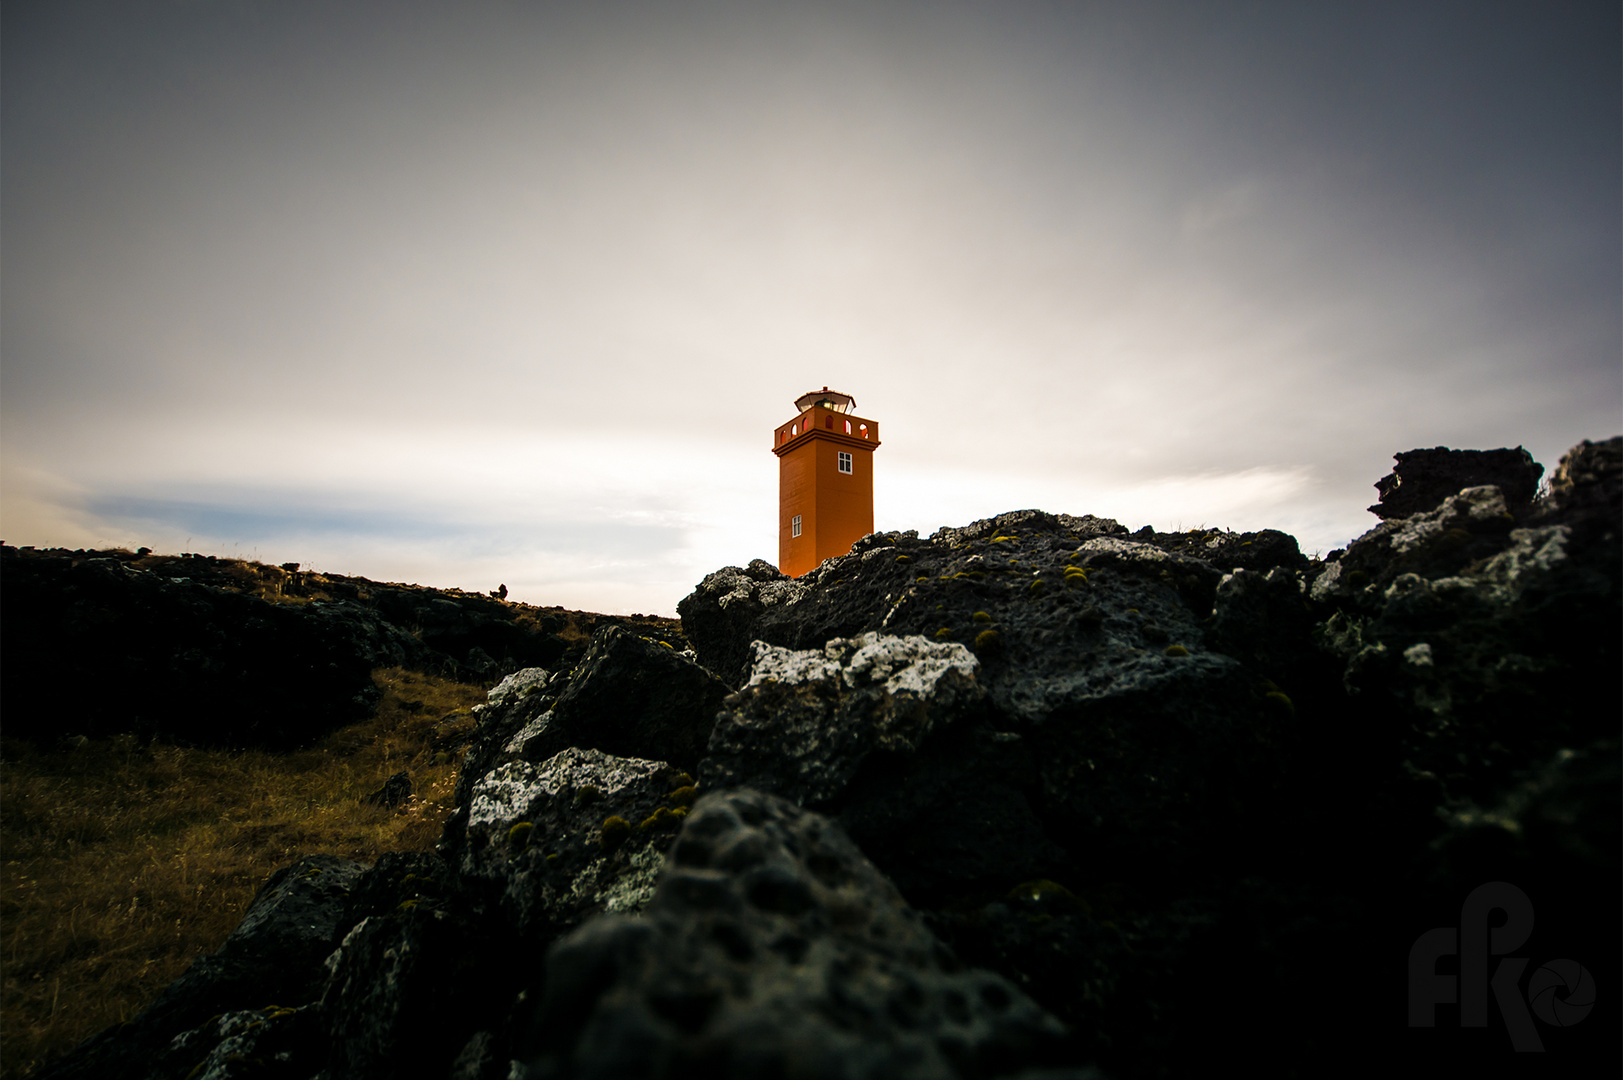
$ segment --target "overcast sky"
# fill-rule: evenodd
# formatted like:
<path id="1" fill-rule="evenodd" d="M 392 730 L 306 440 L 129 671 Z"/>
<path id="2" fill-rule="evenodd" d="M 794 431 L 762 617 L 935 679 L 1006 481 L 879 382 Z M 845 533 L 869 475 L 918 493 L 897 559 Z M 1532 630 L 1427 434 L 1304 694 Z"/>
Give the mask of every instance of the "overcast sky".
<path id="1" fill-rule="evenodd" d="M 854 395 L 885 441 L 874 457 L 877 528 L 930 530 L 1021 507 L 1114 517 L 1130 527 L 1285 528 L 1309 554 L 1341 546 L 1377 522 L 1366 510 L 1396 450 L 1525 446 L 1549 469 L 1573 442 L 1623 432 L 1623 188 L 1619 5 L 1601 2 L 768 3 L 43 2 L 7 1 L 3 17 L 3 280 L 0 529 L 7 543 L 200 551 L 443 587 L 496 588 L 530 603 L 669 614 L 707 571 L 776 554 L 777 463 L 769 444 L 800 393 L 827 385 Z"/>

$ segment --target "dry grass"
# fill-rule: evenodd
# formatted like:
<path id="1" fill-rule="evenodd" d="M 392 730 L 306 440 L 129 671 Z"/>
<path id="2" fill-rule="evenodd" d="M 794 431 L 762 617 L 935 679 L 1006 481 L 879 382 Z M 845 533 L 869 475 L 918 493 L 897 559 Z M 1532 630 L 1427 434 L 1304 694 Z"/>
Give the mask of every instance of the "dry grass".
<path id="1" fill-rule="evenodd" d="M 474 725 L 467 708 L 484 700 L 484 689 L 394 668 L 373 673 L 385 694 L 374 719 L 337 732 L 312 749 L 286 754 L 191 749 L 155 744 L 142 748 L 128 735 L 62 750 L 7 741 L 0 764 L 0 990 L 0 1077 L 22 1078 L 100 1029 L 132 1018 L 196 957 L 217 948 L 238 922 L 255 891 L 270 873 L 306 853 L 329 853 L 369 862 L 384 852 L 430 849 L 450 811 L 459 754 L 434 750 L 433 743 Z M 417 794 L 394 811 L 361 801 L 401 769 L 409 771 Z"/>

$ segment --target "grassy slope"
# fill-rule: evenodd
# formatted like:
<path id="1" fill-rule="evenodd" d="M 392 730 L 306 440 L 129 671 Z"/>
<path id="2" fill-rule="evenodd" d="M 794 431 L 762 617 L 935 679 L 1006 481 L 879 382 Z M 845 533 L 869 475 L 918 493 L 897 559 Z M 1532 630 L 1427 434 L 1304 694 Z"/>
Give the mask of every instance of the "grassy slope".
<path id="1" fill-rule="evenodd" d="M 431 745 L 474 725 L 467 708 L 484 700 L 484 689 L 397 669 L 379 669 L 373 677 L 385 694 L 374 718 L 335 733 L 311 749 L 288 754 L 190 749 L 157 744 L 141 747 L 128 735 L 71 748 L 0 742 L 0 1076 L 19 1079 L 104 1027 L 132 1018 L 196 957 L 217 948 L 238 922 L 255 891 L 271 872 L 305 853 L 325 852 L 369 862 L 384 852 L 430 849 L 450 809 L 459 756 Z M 361 801 L 403 768 L 410 772 L 417 794 L 395 811 Z"/>

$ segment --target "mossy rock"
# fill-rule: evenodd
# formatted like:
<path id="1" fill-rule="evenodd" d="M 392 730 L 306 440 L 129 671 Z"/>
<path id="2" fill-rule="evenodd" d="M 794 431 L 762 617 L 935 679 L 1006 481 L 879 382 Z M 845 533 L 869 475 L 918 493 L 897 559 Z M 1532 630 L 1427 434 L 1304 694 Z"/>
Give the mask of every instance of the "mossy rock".
<path id="1" fill-rule="evenodd" d="M 1065 907 L 1072 907 L 1086 910 L 1086 906 L 1072 891 L 1060 884 L 1048 879 L 1036 879 L 1018 884 L 1005 895 L 1007 899 L 1026 905 L 1030 905 L 1049 910 Z"/>
<path id="2" fill-rule="evenodd" d="M 988 654 L 1000 651 L 1002 647 L 1001 633 L 995 629 L 987 629 L 978 634 L 974 640 L 974 650 L 978 653 Z"/>
<path id="3" fill-rule="evenodd" d="M 637 831 L 646 833 L 651 831 L 668 828 L 674 829 L 680 827 L 682 820 L 686 815 L 687 808 L 682 806 L 680 813 L 666 807 L 660 807 L 637 826 Z"/>
<path id="4" fill-rule="evenodd" d="M 507 838 L 509 845 L 515 849 L 521 851 L 527 848 L 534 828 L 533 822 L 517 822 L 508 831 Z"/>
<path id="5" fill-rule="evenodd" d="M 603 822 L 600 833 L 600 847 L 605 851 L 612 851 L 618 848 L 632 834 L 632 826 L 625 818 L 615 815 L 608 818 Z"/>
<path id="6" fill-rule="evenodd" d="M 980 623 L 991 623 L 992 617 L 987 611 L 976 611 L 972 616 L 973 621 Z"/>
<path id="7" fill-rule="evenodd" d="M 691 805 L 697 796 L 697 787 L 690 784 L 678 788 L 667 795 L 667 800 L 676 806 L 687 807 Z"/>
<path id="8" fill-rule="evenodd" d="M 1168 646 L 1165 650 L 1165 655 L 1172 657 L 1188 657 L 1189 651 L 1186 647 L 1176 644 Z"/>

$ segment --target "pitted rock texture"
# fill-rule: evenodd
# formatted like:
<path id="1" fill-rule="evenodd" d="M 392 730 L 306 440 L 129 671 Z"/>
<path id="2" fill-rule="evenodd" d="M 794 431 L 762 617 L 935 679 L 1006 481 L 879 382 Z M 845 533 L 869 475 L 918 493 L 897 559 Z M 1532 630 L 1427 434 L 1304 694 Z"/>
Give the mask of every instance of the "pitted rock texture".
<path id="1" fill-rule="evenodd" d="M 751 678 L 743 690 L 727 698 L 699 773 L 706 788 L 751 787 L 767 790 L 801 804 L 821 803 L 840 793 L 865 758 L 874 751 L 915 752 L 931 731 L 979 705 L 985 695 L 975 679 L 980 663 L 962 645 L 871 633 L 856 639 L 834 639 L 819 650 L 792 651 L 756 642 Z"/>
<path id="2" fill-rule="evenodd" d="M 290 941 L 285 999 L 223 994 L 208 1013 L 158 1008 L 76 1050 L 51 1077 L 229 1075 L 253 1060 L 284 1077 L 449 1076 L 459 1080 L 614 1076 L 990 1076 L 1026 1080 L 1197 1075 L 1229 1060 L 1260 1076 L 1352 1071 L 1402 1060 L 1416 1071 L 1490 1074 L 1510 1052 L 1499 1031 L 1403 1028 L 1402 956 L 1421 933 L 1459 923 L 1462 898 L 1483 881 L 1517 882 L 1539 912 L 1526 956 L 1575 958 L 1601 987 L 1620 985 L 1618 808 L 1623 624 L 1623 462 L 1617 439 L 1574 447 L 1544 499 L 1520 508 L 1495 484 L 1450 492 L 1429 510 L 1384 522 L 1324 563 L 1306 561 L 1282 533 L 1126 531 L 1110 522 L 1020 511 L 935 535 L 875 534 L 793 583 L 762 563 L 712 574 L 687 602 L 698 655 L 740 690 L 710 717 L 710 756 L 697 789 L 666 754 L 672 734 L 642 731 L 612 703 L 643 700 L 650 716 L 710 692 L 663 646 L 613 648 L 625 665 L 526 673 L 493 691 L 469 752 L 439 854 L 390 855 L 320 906 L 329 964 Z M 1623 1068 L 1614 1031 L 1595 1021 L 1542 1030 L 1553 1060 L 1598 1060 L 1609 1075 Z M 599 718 L 634 744 L 623 755 L 592 744 Z M 747 777 L 797 790 L 810 804 L 728 785 Z M 925 926 L 973 966 L 959 968 Z M 198 1003 L 185 979 L 170 994 Z"/>
<path id="3" fill-rule="evenodd" d="M 680 606 L 686 632 L 702 662 L 737 687 L 746 683 L 750 656 L 739 642 L 755 640 L 794 650 L 819 649 L 827 640 L 877 632 L 964 644 L 983 662 L 980 679 L 992 702 L 1018 725 L 1036 724 L 1067 701 L 1078 676 L 1137 684 L 1141 654 L 1163 654 L 1173 646 L 1195 655 L 1205 649 L 1203 622 L 1212 612 L 1217 584 L 1228 570 L 1305 572 L 1306 564 L 1294 541 L 1280 532 L 1225 533 L 1217 529 L 1180 534 L 1133 534 L 1109 520 L 1018 510 L 959 529 L 943 529 L 926 541 L 907 533 L 873 535 L 793 583 L 784 578 L 771 604 L 739 604 L 734 589 L 743 571 L 730 570 L 710 576 Z"/>
<path id="4" fill-rule="evenodd" d="M 455 860 L 464 888 L 490 896 L 522 936 L 551 933 L 603 911 L 635 912 L 651 897 L 657 862 L 687 812 L 691 777 L 663 762 L 612 757 L 599 751 L 570 748 L 539 764 L 517 761 L 498 766 L 474 785 L 464 824 L 455 820 L 443 847 Z M 604 825 L 617 818 L 624 827 Z"/>
<path id="5" fill-rule="evenodd" d="M 677 604 L 686 636 L 696 632 L 707 642 L 700 661 L 730 685 L 737 686 L 746 678 L 752 657 L 752 638 L 748 632 L 764 611 L 794 601 L 804 595 L 805 589 L 765 560 L 755 559 L 745 568 L 727 567 L 706 576 L 696 592 Z"/>
<path id="6" fill-rule="evenodd" d="M 545 689 L 551 677 L 551 672 L 542 667 L 529 667 L 509 674 L 487 692 L 487 705 L 506 705 L 510 700 L 521 698 Z"/>
<path id="7" fill-rule="evenodd" d="M 507 760 L 540 762 L 567 748 L 597 749 L 611 755 L 656 758 L 691 772 L 697 769 L 728 688 L 702 667 L 664 643 L 642 638 L 612 625 L 599 630 L 576 668 L 547 674 L 534 671 L 491 690 L 488 704 L 475 709 L 481 727 L 459 778 L 458 801 L 467 799 L 471 782 Z"/>
<path id="8" fill-rule="evenodd" d="M 1394 455 L 1397 463 L 1393 471 L 1374 484 L 1380 496 L 1379 502 L 1368 509 L 1382 519 L 1393 520 L 1432 510 L 1446 498 L 1467 488 L 1483 486 L 1497 486 L 1506 502 L 1519 509 L 1527 507 L 1534 498 L 1543 469 L 1525 449 L 1459 450 L 1438 447 L 1431 449 L 1416 449 Z"/>
<path id="9" fill-rule="evenodd" d="M 990 972 L 966 968 L 939 943 L 890 885 L 830 821 L 769 795 L 737 789 L 700 799 L 671 852 L 655 898 L 640 920 L 606 916 L 562 939 L 549 951 L 544 996 L 515 1057 L 523 1065 L 512 1074 L 530 1078 L 633 1076 L 812 1076 L 824 1078 L 963 1078 L 1002 1076 L 1050 1062 L 1062 1043 L 1063 1027 L 1008 981 Z"/>
<path id="10" fill-rule="evenodd" d="M 721 681 L 662 642 L 650 640 L 611 626 L 599 631 L 552 708 L 551 733 L 557 744 L 549 747 L 551 753 L 568 746 L 599 749 L 609 754 L 653 757 L 692 770 L 704 754 L 719 706 L 729 690 Z"/>
<path id="11" fill-rule="evenodd" d="M 1313 581 L 1312 594 L 1317 601 L 1348 599 L 1363 591 L 1378 592 L 1403 573 L 1419 573 L 1434 577 L 1502 550 L 1516 521 L 1498 487 L 1483 486 L 1465 489 L 1444 499 L 1434 510 L 1385 522 L 1356 539 L 1338 561 L 1333 562 Z"/>

